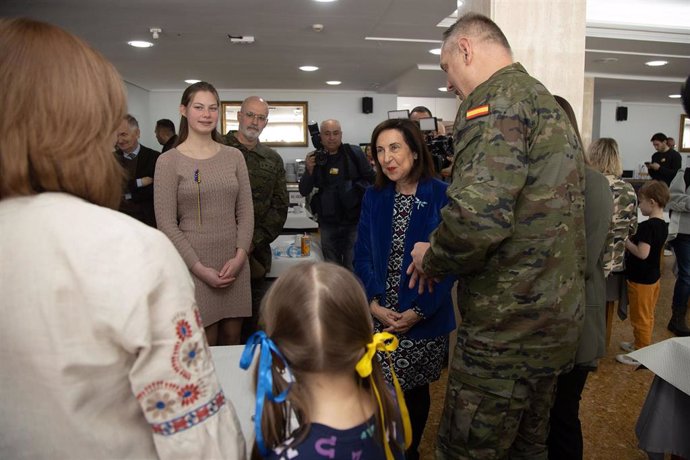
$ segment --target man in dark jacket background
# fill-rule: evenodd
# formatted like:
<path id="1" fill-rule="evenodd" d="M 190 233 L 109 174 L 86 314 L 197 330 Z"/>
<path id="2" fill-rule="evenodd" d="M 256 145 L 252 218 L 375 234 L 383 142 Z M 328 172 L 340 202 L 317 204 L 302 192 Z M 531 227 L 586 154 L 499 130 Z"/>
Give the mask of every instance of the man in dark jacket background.
<path id="1" fill-rule="evenodd" d="M 138 121 L 128 113 L 123 119 L 117 131 L 116 157 L 127 173 L 127 181 L 120 207 L 120 211 L 146 224 L 155 228 L 156 224 L 153 202 L 153 185 L 156 162 L 161 153 L 139 144 L 140 131 Z"/>

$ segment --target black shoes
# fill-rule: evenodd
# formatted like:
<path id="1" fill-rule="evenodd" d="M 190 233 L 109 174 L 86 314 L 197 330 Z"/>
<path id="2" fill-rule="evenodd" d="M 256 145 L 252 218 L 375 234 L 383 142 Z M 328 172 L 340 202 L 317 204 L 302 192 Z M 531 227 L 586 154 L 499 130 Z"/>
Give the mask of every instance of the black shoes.
<path id="1" fill-rule="evenodd" d="M 681 319 L 673 317 L 666 328 L 678 337 L 685 337 L 690 336 L 690 330 L 685 323 L 684 318 Z"/>

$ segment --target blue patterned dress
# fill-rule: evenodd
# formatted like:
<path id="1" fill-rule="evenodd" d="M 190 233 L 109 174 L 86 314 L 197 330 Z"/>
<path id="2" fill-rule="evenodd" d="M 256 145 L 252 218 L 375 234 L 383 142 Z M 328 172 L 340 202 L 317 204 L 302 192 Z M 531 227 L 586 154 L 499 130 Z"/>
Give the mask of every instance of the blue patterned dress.
<path id="1" fill-rule="evenodd" d="M 448 334 L 431 339 L 410 339 L 404 334 L 397 334 L 399 341 L 399 348 L 391 354 L 395 372 L 404 391 L 438 380 L 445 361 L 448 344 Z M 399 307 L 398 296 L 402 272 L 407 267 L 402 267 L 406 232 L 408 228 L 415 199 L 415 195 L 404 195 L 396 192 L 394 202 L 391 247 L 387 268 L 386 287 L 386 299 L 384 307 L 397 312 Z M 388 359 L 380 353 L 378 355 L 387 381 L 392 382 Z M 375 328 L 378 333 L 385 328 L 379 321 L 375 319 Z M 419 308 L 413 307 L 414 311 L 424 320 L 424 316 Z"/>

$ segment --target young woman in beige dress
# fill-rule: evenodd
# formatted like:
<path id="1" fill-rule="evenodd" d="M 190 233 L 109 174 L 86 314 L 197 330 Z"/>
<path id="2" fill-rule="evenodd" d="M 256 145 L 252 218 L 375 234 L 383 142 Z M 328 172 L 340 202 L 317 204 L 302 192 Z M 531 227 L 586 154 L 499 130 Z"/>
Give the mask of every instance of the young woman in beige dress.
<path id="1" fill-rule="evenodd" d="M 193 275 L 196 296 L 209 345 L 227 345 L 239 343 L 242 319 L 251 315 L 251 295 L 248 257 L 253 231 L 253 210 L 250 184 L 244 158 L 239 150 L 224 145 L 216 129 L 220 106 L 219 94 L 210 83 L 200 82 L 189 86 L 183 94 L 180 109 L 181 116 L 179 140 L 176 147 L 164 153 L 158 160 L 154 183 L 154 204 L 158 226 L 172 241 Z"/>

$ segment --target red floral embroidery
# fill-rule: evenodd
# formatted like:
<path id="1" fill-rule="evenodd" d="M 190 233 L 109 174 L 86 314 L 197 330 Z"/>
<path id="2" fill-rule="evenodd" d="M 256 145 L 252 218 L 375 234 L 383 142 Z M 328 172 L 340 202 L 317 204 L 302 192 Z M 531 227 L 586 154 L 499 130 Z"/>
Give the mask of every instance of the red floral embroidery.
<path id="1" fill-rule="evenodd" d="M 182 406 L 186 406 L 193 403 L 197 401 L 200 395 L 200 390 L 198 386 L 194 384 L 187 384 L 181 388 L 178 394 L 181 399 Z"/>
<path id="2" fill-rule="evenodd" d="M 171 359 L 172 367 L 175 371 L 175 372 L 181 376 L 186 380 L 191 380 L 191 375 L 190 370 L 184 369 L 180 361 L 181 356 L 180 355 L 182 347 L 182 342 L 176 342 L 174 346 L 173 353 Z M 194 343 L 191 343 L 192 347 L 196 347 Z"/>
<path id="3" fill-rule="evenodd" d="M 187 338 L 191 337 L 192 334 L 190 324 L 185 320 L 178 320 L 176 327 L 176 332 L 179 339 L 183 341 Z"/>

